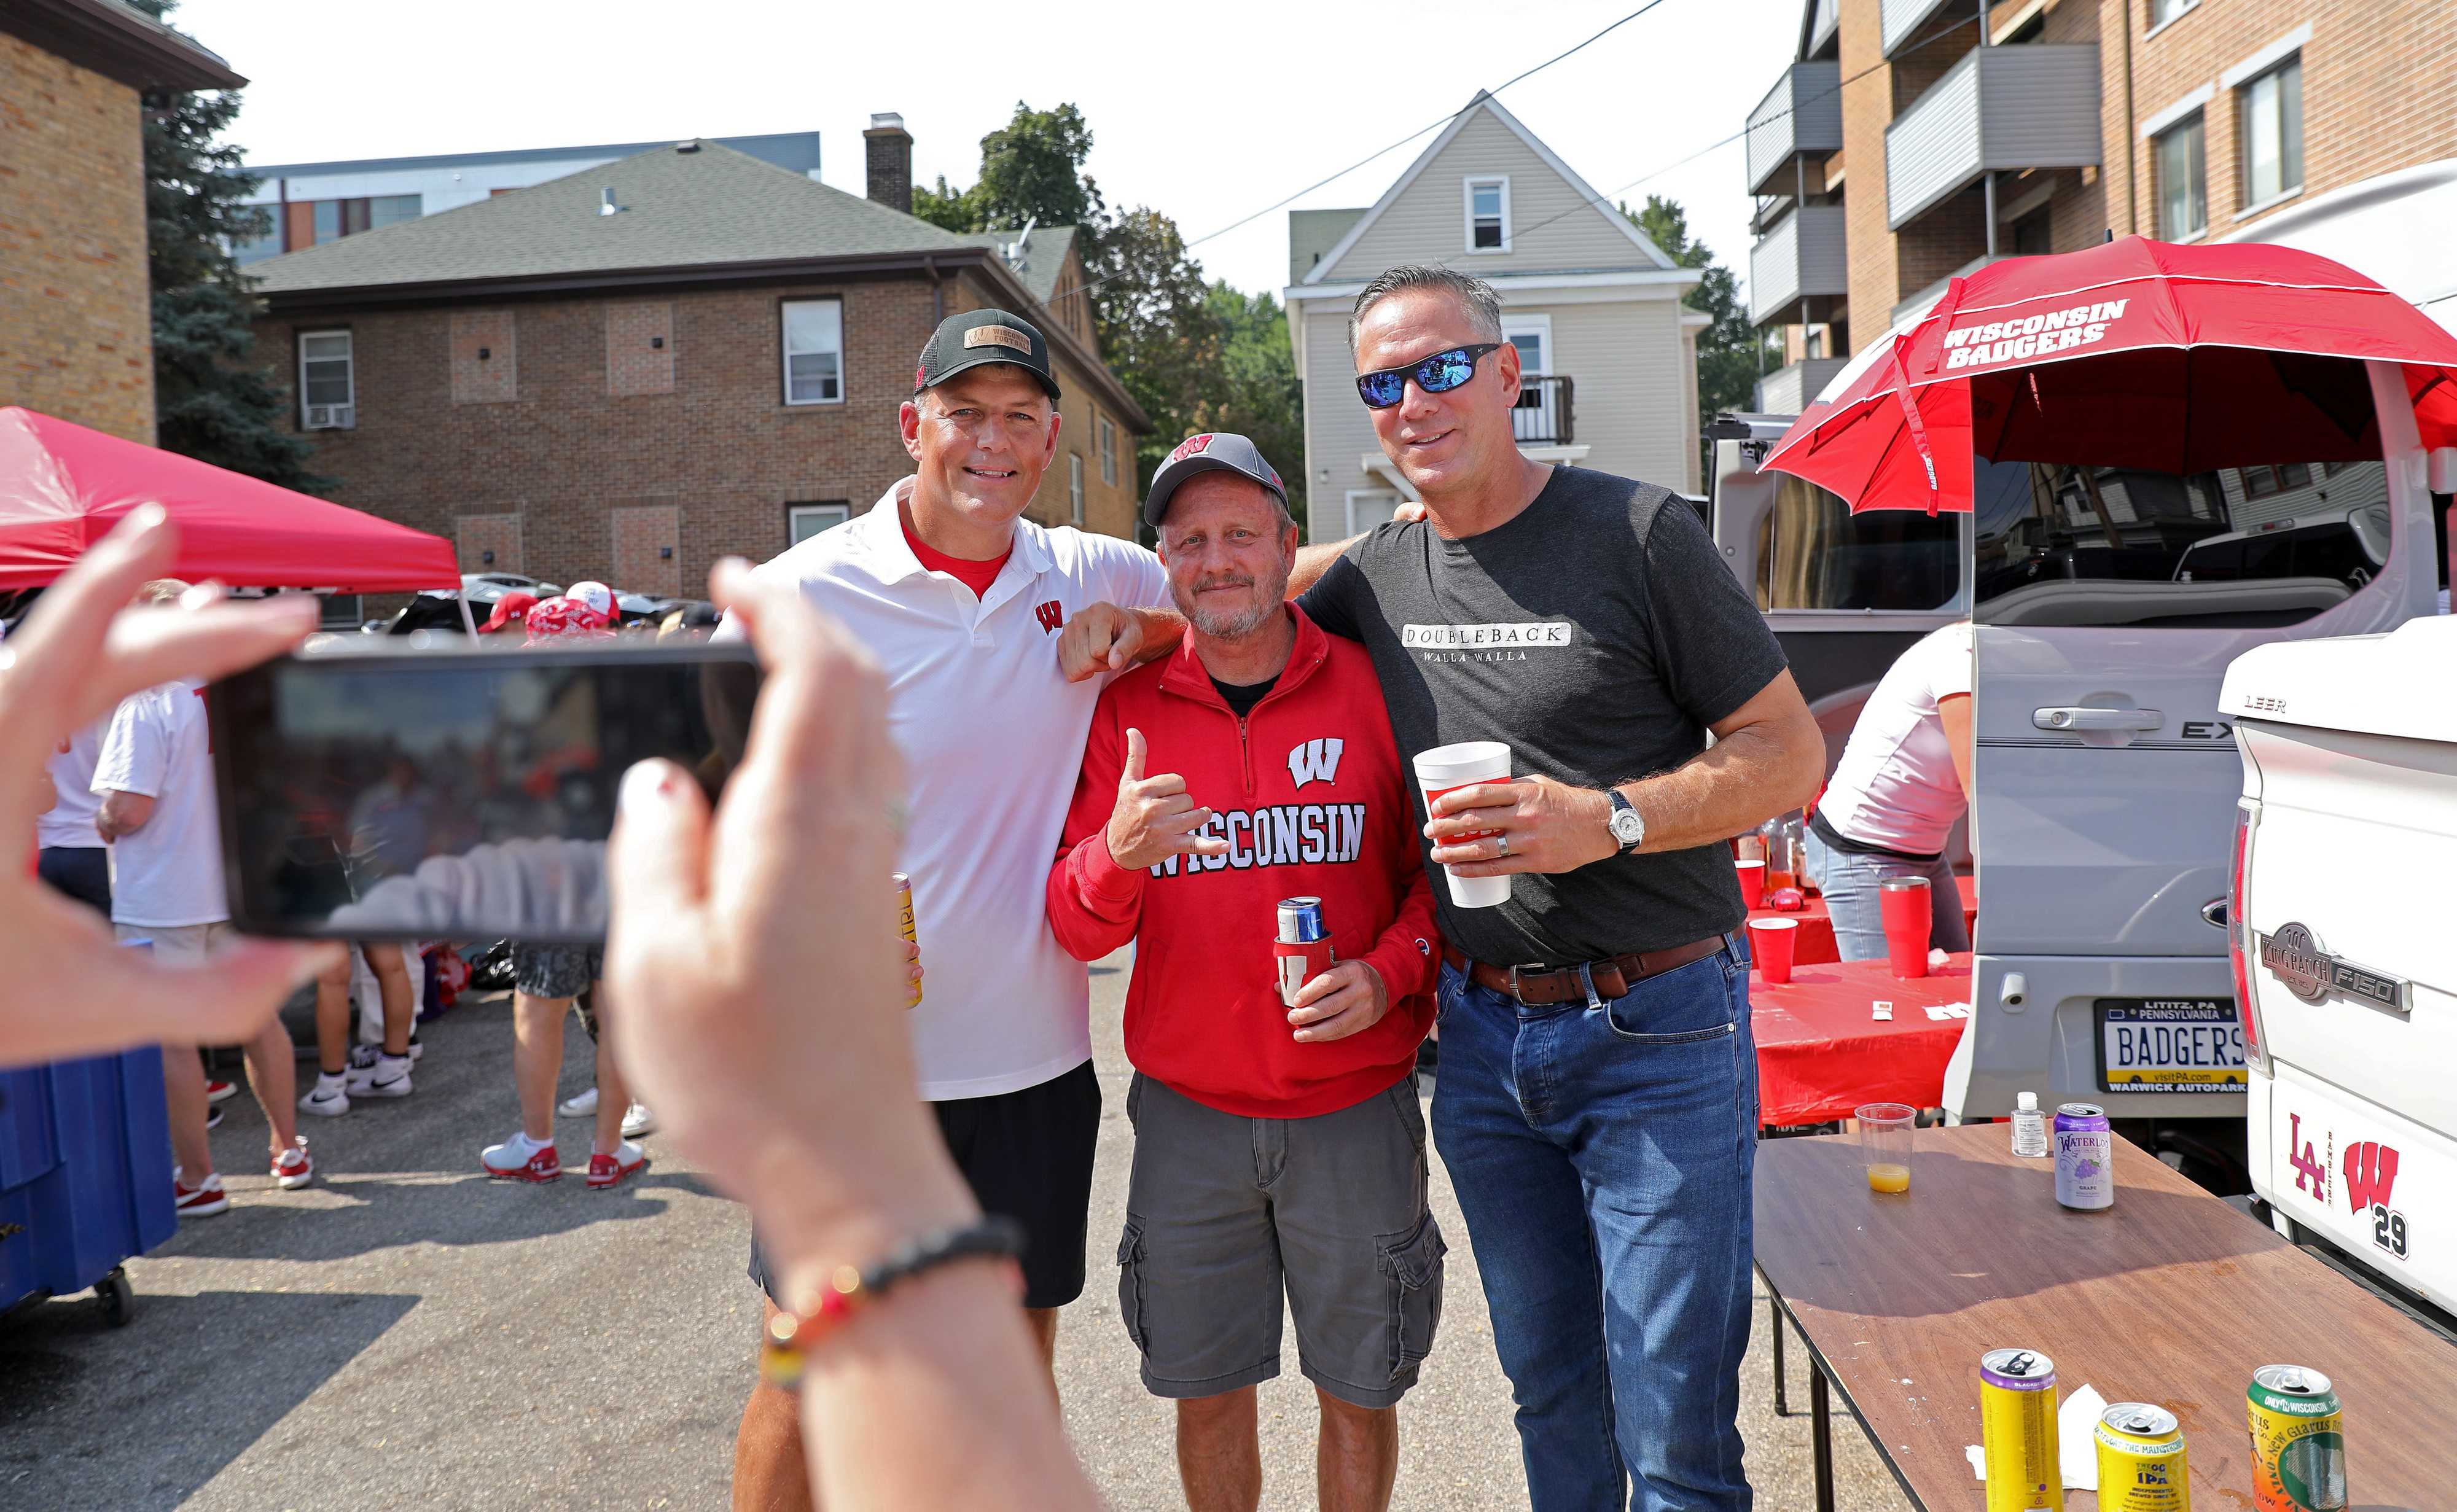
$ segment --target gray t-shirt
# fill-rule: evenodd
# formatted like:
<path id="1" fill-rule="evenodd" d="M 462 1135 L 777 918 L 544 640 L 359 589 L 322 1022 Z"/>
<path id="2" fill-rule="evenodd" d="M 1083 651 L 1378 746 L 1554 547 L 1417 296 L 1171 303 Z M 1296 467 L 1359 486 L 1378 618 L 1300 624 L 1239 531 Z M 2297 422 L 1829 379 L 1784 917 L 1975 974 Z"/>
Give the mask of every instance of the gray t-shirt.
<path id="1" fill-rule="evenodd" d="M 1591 470 L 1561 467 L 1519 516 L 1477 537 L 1446 541 L 1424 522 L 1385 524 L 1356 543 L 1298 602 L 1325 629 L 1364 643 L 1376 667 L 1402 758 L 1456 741 L 1497 740 L 1513 747 L 1516 771 L 1597 789 L 1678 768 L 1704 749 L 1706 726 L 1733 713 L 1786 668 L 1785 656 L 1753 602 L 1721 560 L 1695 511 L 1666 489 Z M 1676 946 L 1738 928 L 1745 917 L 1728 850 L 1721 844 L 1610 858 L 1563 874 L 1515 876 L 1512 901 L 1495 909 L 1458 909 L 1437 876 L 1434 888 L 1445 939 L 1474 958 L 1490 963 L 1562 965 Z"/>

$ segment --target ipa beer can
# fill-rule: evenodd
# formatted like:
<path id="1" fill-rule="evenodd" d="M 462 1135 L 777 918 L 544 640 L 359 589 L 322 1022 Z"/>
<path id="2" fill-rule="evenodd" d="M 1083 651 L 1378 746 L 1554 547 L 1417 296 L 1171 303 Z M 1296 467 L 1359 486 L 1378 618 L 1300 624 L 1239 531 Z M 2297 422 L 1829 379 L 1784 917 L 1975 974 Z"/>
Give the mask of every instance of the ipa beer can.
<path id="1" fill-rule="evenodd" d="M 2053 1360 L 2038 1351 L 2007 1348 L 1987 1352 L 1981 1359 L 1981 1424 L 1986 1464 L 1985 1512 L 2034 1512 L 2063 1507 L 2064 1502 L 2057 1437 L 2057 1395 Z"/>
<path id="2" fill-rule="evenodd" d="M 1279 995 L 1284 1006 L 1295 1007 L 1297 994 L 1306 983 L 1331 968 L 1334 959 L 1319 896 L 1288 898 L 1277 904 L 1277 924 L 1273 950 Z"/>
<path id="3" fill-rule="evenodd" d="M 2150 1403 L 2125 1402 L 2111 1405 L 2103 1412 L 2095 1431 L 2098 1496 L 2101 1512 L 2190 1512 L 2185 1442 L 2174 1413 Z"/>
<path id="4" fill-rule="evenodd" d="M 2343 1438 L 2341 1403 L 2328 1378 L 2314 1369 L 2283 1364 L 2263 1366 L 2254 1373 L 2248 1394 L 2254 1506 L 2261 1512 L 2340 1512 L 2349 1504 Z"/>
<path id="5" fill-rule="evenodd" d="M 2058 1106 L 2052 1124 L 2055 1161 L 2055 1197 L 2065 1207 L 2082 1210 L 2099 1210 L 2111 1207 L 2116 1199 L 2113 1173 L 2113 1136 L 2109 1120 L 2100 1105 L 2071 1101 Z"/>
<path id="6" fill-rule="evenodd" d="M 914 965 L 918 967 L 918 940 L 913 895 L 909 875 L 902 873 L 892 873 L 892 880 L 898 889 L 899 914 L 899 933 L 905 942 L 916 947 Z M 922 985 L 917 977 L 910 985 L 908 1010 L 919 1006 L 922 999 Z"/>

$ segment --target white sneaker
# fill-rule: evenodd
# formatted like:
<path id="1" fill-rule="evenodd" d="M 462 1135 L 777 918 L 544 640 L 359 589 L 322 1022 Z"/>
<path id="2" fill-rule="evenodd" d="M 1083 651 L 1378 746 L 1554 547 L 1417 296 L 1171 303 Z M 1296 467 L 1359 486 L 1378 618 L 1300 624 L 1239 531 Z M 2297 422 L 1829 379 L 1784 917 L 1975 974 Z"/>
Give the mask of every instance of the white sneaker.
<path id="1" fill-rule="evenodd" d="M 352 1095 L 387 1098 L 405 1097 L 412 1090 L 410 1058 L 386 1056 L 376 1047 L 361 1045 L 353 1049 L 346 1086 Z"/>
<path id="2" fill-rule="evenodd" d="M 558 1105 L 558 1113 L 564 1117 L 586 1117 L 593 1115 L 598 1106 L 599 1094 L 597 1088 L 592 1087 L 583 1093 L 564 1101 Z"/>
<path id="3" fill-rule="evenodd" d="M 656 1125 L 653 1114 L 645 1104 L 634 1102 L 630 1104 L 621 1124 L 621 1133 L 626 1139 L 633 1139 L 655 1132 Z"/>
<path id="4" fill-rule="evenodd" d="M 349 1112 L 351 1105 L 344 1074 L 320 1074 L 313 1088 L 299 1099 L 298 1106 L 301 1112 L 323 1117 L 338 1117 Z"/>

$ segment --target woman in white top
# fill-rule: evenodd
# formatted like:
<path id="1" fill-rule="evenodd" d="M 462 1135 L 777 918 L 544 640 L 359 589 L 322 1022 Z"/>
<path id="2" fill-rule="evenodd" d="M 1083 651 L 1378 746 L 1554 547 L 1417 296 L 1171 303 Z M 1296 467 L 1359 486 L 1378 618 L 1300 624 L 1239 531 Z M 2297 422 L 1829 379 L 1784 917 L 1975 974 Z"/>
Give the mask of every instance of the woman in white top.
<path id="1" fill-rule="evenodd" d="M 1841 960 L 1877 959 L 1887 954 L 1878 889 L 1889 878 L 1917 875 L 1930 880 L 1931 947 L 1967 951 L 1970 942 L 1955 876 L 1943 852 L 1953 825 L 1967 811 L 1972 754 L 1972 635 L 1968 622 L 1940 627 L 1905 652 L 1878 684 L 1862 711 L 1832 779 L 1810 819 L 1806 857 L 1808 874 L 1825 894 Z"/>

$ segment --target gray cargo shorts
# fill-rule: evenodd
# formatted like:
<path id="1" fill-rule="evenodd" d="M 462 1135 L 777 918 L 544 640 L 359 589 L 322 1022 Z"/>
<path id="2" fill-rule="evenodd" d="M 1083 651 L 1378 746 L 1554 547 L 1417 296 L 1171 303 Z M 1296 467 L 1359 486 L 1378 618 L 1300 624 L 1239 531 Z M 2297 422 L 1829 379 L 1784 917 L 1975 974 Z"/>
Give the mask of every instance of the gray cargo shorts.
<path id="1" fill-rule="evenodd" d="M 1294 1319 L 1303 1374 L 1330 1396 L 1369 1410 L 1393 1406 L 1415 1381 L 1440 1316 L 1445 1244 L 1427 1202 L 1426 1129 L 1413 1075 L 1350 1108 L 1304 1119 L 1247 1118 L 1211 1109 L 1137 1073 L 1126 1105 L 1137 1134 L 1125 1223 L 1118 1253 L 1122 1320 L 1142 1357 L 1142 1380 L 1153 1395 L 1170 1399 L 1208 1398 L 1278 1376 L 1284 1295 Z"/>

